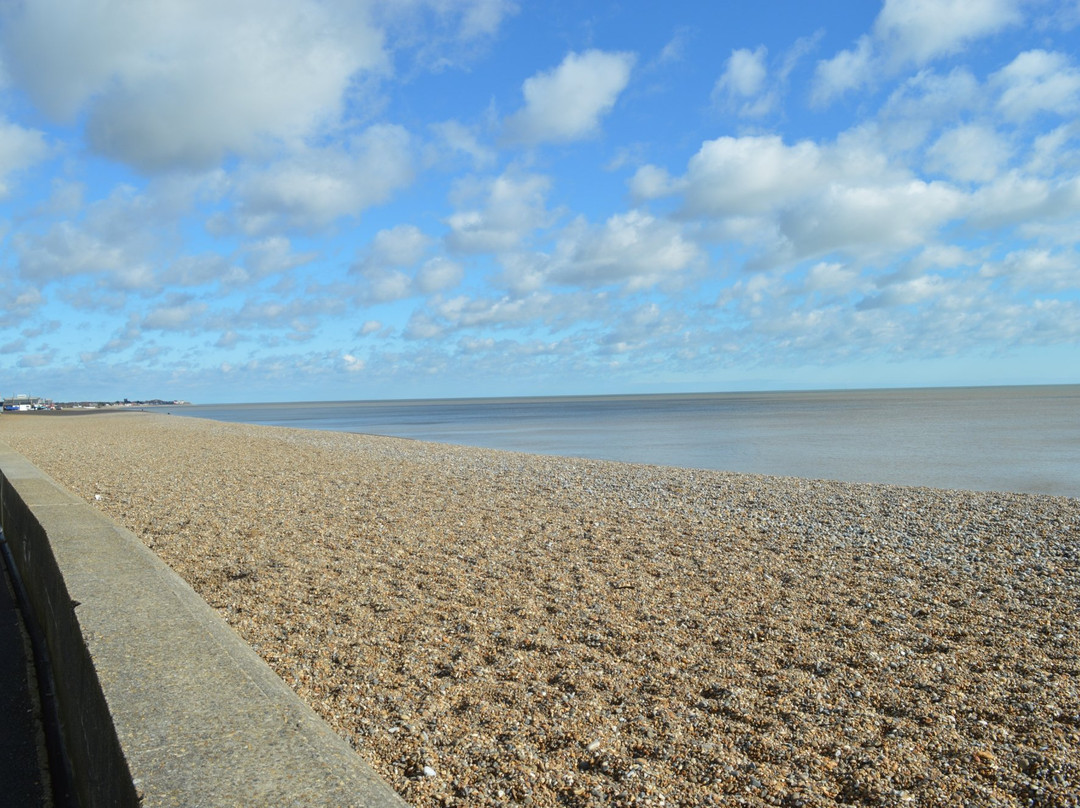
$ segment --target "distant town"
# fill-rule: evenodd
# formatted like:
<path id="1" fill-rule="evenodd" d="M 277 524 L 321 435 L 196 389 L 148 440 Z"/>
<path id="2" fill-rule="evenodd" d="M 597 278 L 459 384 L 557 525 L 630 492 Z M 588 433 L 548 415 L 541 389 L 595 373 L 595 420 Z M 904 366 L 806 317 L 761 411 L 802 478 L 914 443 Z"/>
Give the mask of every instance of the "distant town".
<path id="1" fill-rule="evenodd" d="M 2 410 L 6 413 L 13 412 L 54 411 L 72 409 L 92 409 L 125 408 L 151 406 L 182 405 L 190 403 L 182 400 L 169 400 L 157 399 L 132 401 L 128 399 L 113 401 L 78 401 L 56 402 L 51 399 L 37 396 L 21 394 L 3 398 Z"/>

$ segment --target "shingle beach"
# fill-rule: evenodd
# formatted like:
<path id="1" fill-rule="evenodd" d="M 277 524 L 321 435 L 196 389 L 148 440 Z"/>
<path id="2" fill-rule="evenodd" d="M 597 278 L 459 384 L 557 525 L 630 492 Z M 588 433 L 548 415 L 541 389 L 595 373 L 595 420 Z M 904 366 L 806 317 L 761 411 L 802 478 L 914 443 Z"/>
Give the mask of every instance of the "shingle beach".
<path id="1" fill-rule="evenodd" d="M 417 805 L 1076 806 L 1080 803 L 1080 507 L 1078 499 L 812 481 L 536 456 L 369 436 L 242 425 L 127 411 L 79 416 L 0 415 L 0 438 L 55 479 L 130 529 L 195 588 L 275 670 L 407 800 Z"/>

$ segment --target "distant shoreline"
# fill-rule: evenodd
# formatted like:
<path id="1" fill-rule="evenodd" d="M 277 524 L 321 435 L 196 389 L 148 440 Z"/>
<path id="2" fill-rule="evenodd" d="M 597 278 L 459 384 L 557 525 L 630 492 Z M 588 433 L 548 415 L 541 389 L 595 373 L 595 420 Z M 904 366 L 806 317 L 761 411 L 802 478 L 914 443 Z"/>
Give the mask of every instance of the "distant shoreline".
<path id="1" fill-rule="evenodd" d="M 504 450 L 738 472 L 976 490 L 1025 491 L 1080 497 L 1080 466 L 1070 460 L 1069 447 L 1080 453 L 1080 385 L 1018 387 L 806 392 L 445 400 L 266 403 L 155 408 L 151 411 L 230 422 L 375 434 Z"/>

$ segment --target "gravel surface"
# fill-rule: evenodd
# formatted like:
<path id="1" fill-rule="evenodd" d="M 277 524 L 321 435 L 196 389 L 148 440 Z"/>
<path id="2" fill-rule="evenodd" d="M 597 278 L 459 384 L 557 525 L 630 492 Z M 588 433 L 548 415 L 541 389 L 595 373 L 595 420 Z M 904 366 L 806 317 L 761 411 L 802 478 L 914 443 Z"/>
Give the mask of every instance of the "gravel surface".
<path id="1" fill-rule="evenodd" d="M 369 436 L 240 425 L 154 414 L 114 413 L 80 417 L 0 416 L 0 439 L 131 530 L 190 583 L 280 675 L 414 805 L 1077 806 L 1080 802 L 1080 499 L 838 483 L 535 456 Z"/>

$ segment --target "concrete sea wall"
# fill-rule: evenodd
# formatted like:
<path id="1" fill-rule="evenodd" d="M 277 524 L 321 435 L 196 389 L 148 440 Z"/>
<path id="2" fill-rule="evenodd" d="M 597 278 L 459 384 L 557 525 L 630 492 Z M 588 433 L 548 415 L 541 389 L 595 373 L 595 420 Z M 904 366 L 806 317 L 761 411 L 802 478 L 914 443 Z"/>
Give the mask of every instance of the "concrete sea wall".
<path id="1" fill-rule="evenodd" d="M 31 614 L 43 633 L 52 664 L 61 729 L 74 777 L 74 788 L 80 806 L 369 806 L 376 808 L 405 804 L 229 627 L 184 581 L 130 533 L 67 491 L 4 444 L 0 442 L 0 523 L 29 597 Z"/>

